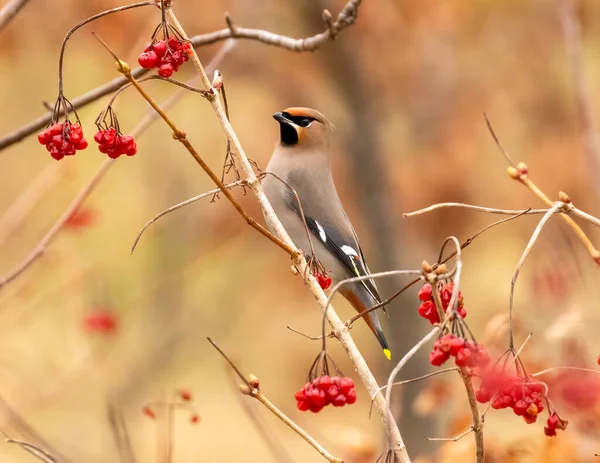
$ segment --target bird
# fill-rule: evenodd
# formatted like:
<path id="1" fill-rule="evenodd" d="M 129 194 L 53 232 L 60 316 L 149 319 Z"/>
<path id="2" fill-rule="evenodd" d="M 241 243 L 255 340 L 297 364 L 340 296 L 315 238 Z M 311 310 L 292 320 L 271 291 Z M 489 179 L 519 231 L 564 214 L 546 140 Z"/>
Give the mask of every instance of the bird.
<path id="1" fill-rule="evenodd" d="M 263 189 L 277 216 L 297 247 L 307 254 L 311 249 L 306 230 L 308 228 L 315 256 L 323 266 L 334 284 L 349 278 L 370 275 L 357 235 L 344 209 L 337 192 L 332 175 L 329 137 L 333 129 L 332 123 L 319 111 L 302 107 L 291 107 L 276 113 L 272 116 L 279 124 L 280 135 L 266 170 L 276 175 L 266 175 L 262 182 Z M 339 291 L 359 314 L 382 301 L 373 278 L 344 285 Z M 362 317 L 377 338 L 386 358 L 391 359 L 391 353 L 376 312 L 372 311 Z M 305 228 L 302 213 L 306 223 Z"/>

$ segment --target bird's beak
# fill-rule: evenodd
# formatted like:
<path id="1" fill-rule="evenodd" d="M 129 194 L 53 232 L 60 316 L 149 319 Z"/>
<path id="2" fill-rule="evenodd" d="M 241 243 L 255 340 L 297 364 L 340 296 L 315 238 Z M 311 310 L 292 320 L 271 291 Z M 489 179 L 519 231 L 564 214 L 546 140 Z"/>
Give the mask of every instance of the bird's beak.
<path id="1" fill-rule="evenodd" d="M 277 112 L 273 114 L 273 118 L 279 122 L 291 125 L 292 124 L 290 120 L 286 118 L 284 114 L 281 112 Z"/>

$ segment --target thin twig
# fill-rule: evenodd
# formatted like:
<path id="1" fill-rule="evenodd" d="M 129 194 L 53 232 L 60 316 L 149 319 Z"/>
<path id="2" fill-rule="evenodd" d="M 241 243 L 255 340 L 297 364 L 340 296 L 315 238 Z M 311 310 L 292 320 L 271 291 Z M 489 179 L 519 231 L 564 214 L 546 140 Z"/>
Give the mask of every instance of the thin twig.
<path id="1" fill-rule="evenodd" d="M 484 111 L 484 118 L 488 129 L 495 143 L 505 158 L 512 167 L 517 168 L 517 164 L 512 158 L 506 150 L 505 150 L 496 134 L 486 113 Z"/>
<path id="2" fill-rule="evenodd" d="M 457 436 L 449 438 L 445 437 L 433 438 L 428 438 L 429 441 L 448 441 L 455 442 L 461 439 L 470 433 L 474 431 L 473 427 L 470 427 L 470 428 L 463 432 Z"/>
<path id="3" fill-rule="evenodd" d="M 249 401 L 245 400 L 242 394 L 235 394 L 239 398 L 239 402 L 247 416 L 253 423 L 259 434 L 271 452 L 276 462 L 287 463 L 293 463 L 294 461 L 293 457 L 289 454 L 286 448 L 273 432 L 269 428 L 263 417 L 259 414 Z M 239 392 L 238 382 L 233 382 L 237 392 Z"/>
<path id="4" fill-rule="evenodd" d="M 58 463 L 58 460 L 51 455 L 47 452 L 35 445 L 27 442 L 10 438 L 6 438 L 7 443 L 17 444 L 26 451 L 39 459 L 48 463 Z"/>
<path id="5" fill-rule="evenodd" d="M 146 229 L 163 216 L 181 208 L 192 203 L 212 195 L 219 191 L 221 191 L 220 188 L 216 188 L 209 191 L 203 193 L 199 195 L 193 197 L 174 205 L 162 211 L 147 222 L 146 223 L 136 237 L 131 249 L 130 253 L 133 253 L 138 243 Z M 245 184 L 245 180 L 241 180 L 225 185 L 226 188 L 230 189 Z"/>
<path id="6" fill-rule="evenodd" d="M 531 179 L 528 172 L 528 167 L 522 163 L 516 164 L 508 157 L 512 167 L 508 170 L 513 170 L 510 174 L 511 178 L 518 181 L 525 186 L 539 198 L 549 207 L 553 207 L 554 204 L 548 197 Z M 582 229 L 572 218 L 565 213 L 560 216 L 571 228 L 576 235 L 582 242 L 595 262 L 600 264 L 600 251 L 598 251 Z M 485 117 L 487 126 L 495 142 L 506 158 L 507 154 L 499 141 L 486 115 Z"/>
<path id="7" fill-rule="evenodd" d="M 29 0 L 9 0 L 0 11 L 0 32 L 8 24 L 10 23 L 23 7 L 27 4 Z"/>
<path id="8" fill-rule="evenodd" d="M 514 350 L 513 327 L 513 315 L 512 317 L 513 310 L 514 290 L 519 273 L 524 262 L 530 251 L 537 240 L 544 226 L 553 214 L 560 210 L 563 206 L 563 202 L 557 202 L 552 207 L 541 219 L 533 233 L 518 263 L 512 278 L 511 281 L 511 287 L 509 299 L 509 348 Z"/>
<path id="9" fill-rule="evenodd" d="M 501 209 L 477 206 L 463 203 L 448 202 L 446 203 L 440 203 L 415 211 L 401 214 L 406 218 L 412 217 L 443 208 L 463 208 L 479 212 L 484 212 L 493 214 L 508 215 L 517 215 L 540 214 L 546 213 L 549 209 L 539 209 L 513 210 Z"/>
<path id="10" fill-rule="evenodd" d="M 596 370 L 578 367 L 566 366 L 559 366 L 557 367 L 552 367 L 530 375 L 530 376 L 535 377 L 555 371 L 562 370 L 569 370 L 587 372 L 596 374 L 600 374 L 600 371 Z"/>
<path id="11" fill-rule="evenodd" d="M 263 394 L 258 385 L 258 378 L 254 384 L 250 382 L 249 378 L 243 375 L 238 367 L 234 363 L 216 344 L 211 338 L 207 338 L 208 340 L 230 365 L 245 384 L 240 388 L 242 393 L 250 396 L 256 399 L 261 403 L 271 412 L 307 442 L 325 458 L 330 462 L 335 463 L 344 463 L 341 459 L 335 457 L 331 454 L 304 430 L 282 412 L 271 402 Z"/>
<path id="12" fill-rule="evenodd" d="M 441 326 L 436 326 L 415 345 L 409 350 L 393 369 L 388 378 L 387 384 L 387 388 L 385 396 L 385 400 L 388 405 L 388 412 L 392 417 L 391 407 L 390 409 L 391 399 L 392 385 L 396 376 L 404 366 L 421 348 L 440 332 Z M 372 401 L 379 393 L 379 389 L 370 396 Z M 389 441 L 389 434 L 388 437 L 388 444 L 391 449 L 393 449 L 393 443 Z"/>
<path id="13" fill-rule="evenodd" d="M 460 369 L 457 367 L 451 367 L 440 370 L 437 370 L 421 376 L 405 380 L 392 383 L 389 387 L 397 386 L 411 383 L 423 380 L 444 373 L 452 371 L 457 371 Z M 387 384 L 380 387 L 377 392 L 380 392 L 388 388 Z M 372 398 L 369 413 L 369 418 L 371 415 L 373 402 Z"/>

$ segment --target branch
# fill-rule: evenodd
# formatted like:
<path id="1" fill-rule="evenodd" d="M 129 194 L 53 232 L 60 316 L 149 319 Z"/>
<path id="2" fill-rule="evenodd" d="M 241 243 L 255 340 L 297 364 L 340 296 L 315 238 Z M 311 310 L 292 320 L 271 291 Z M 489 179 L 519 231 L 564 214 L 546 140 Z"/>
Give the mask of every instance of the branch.
<path id="1" fill-rule="evenodd" d="M 337 458 L 332 455 L 305 431 L 276 407 L 272 402 L 270 402 L 260 389 L 259 379 L 253 375 L 246 377 L 227 355 L 221 350 L 211 338 L 207 338 L 208 340 L 229 364 L 244 383 L 240 388 L 241 393 L 257 399 L 261 403 L 270 411 L 301 437 L 331 463 L 344 463 L 341 459 Z"/>
<path id="2" fill-rule="evenodd" d="M 513 310 L 514 292 L 517 279 L 522 266 L 525 260 L 540 234 L 544 226 L 553 214 L 559 211 L 565 204 L 561 202 L 556 202 L 553 206 L 541 219 L 533 233 L 518 263 L 513 275 L 511 282 L 511 287 L 509 299 L 509 348 L 514 350 L 513 327 L 512 314 Z"/>
<path id="3" fill-rule="evenodd" d="M 473 422 L 472 428 L 471 428 L 475 435 L 476 453 L 476 463 L 483 463 L 485 454 L 484 447 L 483 425 L 483 421 L 478 409 L 478 405 L 472 383 L 472 376 L 463 369 L 461 368 L 459 372 L 465 386 L 466 391 Z"/>
<path id="4" fill-rule="evenodd" d="M 87 184 L 82 189 L 72 201 L 68 207 L 32 251 L 20 262 L 6 274 L 0 277 L 0 290 L 5 285 L 16 278 L 45 253 L 46 249 L 52 242 L 68 220 L 81 206 L 117 160 L 110 159 L 106 159 Z M 131 135 L 138 138 L 150 125 L 154 121 L 158 118 L 158 114 L 154 110 L 150 110 L 145 118 L 131 131 Z M 215 56 L 209 65 L 211 68 L 215 68 L 232 48 L 229 44 L 225 44 Z M 162 106 L 166 108 L 171 107 L 184 93 L 184 89 L 169 97 Z"/>
<path id="5" fill-rule="evenodd" d="M 293 249 L 296 253 L 294 264 L 301 274 L 305 274 L 307 267 L 305 259 L 299 254 L 297 249 L 277 217 L 263 190 L 241 145 L 227 117 L 223 106 L 219 98 L 215 98 L 210 101 L 216 116 L 222 127 L 231 145 L 231 151 L 240 169 L 246 176 L 249 187 L 258 200 L 269 227 L 273 230 L 276 236 Z M 340 319 L 334 309 L 330 308 L 327 312 L 327 317 L 336 337 L 341 343 L 354 367 L 370 395 L 376 392 L 378 385 L 373 375 L 350 335 L 348 329 Z M 410 460 L 400 433 L 396 424 L 387 411 L 387 405 L 383 396 L 379 393 L 375 400 L 375 405 L 383 422 L 393 449 L 399 461 L 406 463 Z M 312 275 L 308 275 L 307 286 L 324 310 L 327 305 L 327 298 L 317 281 Z M 191 58 L 206 90 L 211 90 L 211 83 L 208 78 L 197 55 L 193 52 Z M 187 37 L 185 33 L 171 9 L 167 9 L 167 14 L 171 23 L 183 37 Z M 360 2 L 351 0 L 345 8 L 353 5 L 355 9 Z"/>
<path id="6" fill-rule="evenodd" d="M 335 32 L 333 36 L 329 28 L 323 32 L 307 38 L 296 39 L 259 29 L 239 28 L 234 26 L 207 34 L 197 35 L 189 39 L 193 47 L 200 47 L 212 44 L 232 38 L 253 40 L 295 52 L 301 52 L 314 51 L 330 40 L 341 31 L 355 22 L 358 8 L 362 0 L 350 0 L 341 11 L 333 25 Z M 52 121 L 52 110 L 31 122 L 17 129 L 0 139 L 0 151 L 22 140 L 32 134 L 47 126 Z M 128 82 L 126 78 L 121 76 L 82 95 L 71 100 L 74 109 L 79 109 L 115 91 Z M 136 79 L 150 72 L 151 70 L 137 67 L 130 72 Z"/>
<path id="7" fill-rule="evenodd" d="M 8 438 L 6 440 L 7 443 L 17 444 L 26 451 L 39 459 L 48 463 L 58 463 L 58 460 L 42 449 L 32 444 L 24 441 Z"/>
<path id="8" fill-rule="evenodd" d="M 549 209 L 529 209 L 518 211 L 520 210 L 511 210 L 492 208 L 472 205 L 463 203 L 448 202 L 446 203 L 439 203 L 413 212 L 403 213 L 403 218 L 408 218 L 420 215 L 425 213 L 444 208 L 463 208 L 479 212 L 483 212 L 502 215 L 516 215 L 539 214 L 545 214 Z"/>
<path id="9" fill-rule="evenodd" d="M 0 31 L 13 19 L 26 4 L 30 0 L 9 0 L 7 4 L 0 10 Z"/>
<path id="10" fill-rule="evenodd" d="M 503 154 L 509 161 L 511 165 L 507 170 L 511 178 L 518 181 L 525 186 L 539 198 L 549 207 L 553 207 L 554 203 L 550 200 L 546 194 L 540 190 L 534 182 L 530 179 L 528 166 L 522 162 L 515 164 L 513 160 L 508 155 L 502 146 L 488 118 L 484 115 L 488 129 L 498 147 Z M 593 260 L 600 265 L 600 251 L 598 251 L 582 229 L 571 217 L 566 214 L 561 214 L 562 219 L 567 223 L 582 242 L 590 254 Z"/>
<path id="11" fill-rule="evenodd" d="M 174 205 L 164 210 L 155 216 L 146 223 L 138 234 L 133 244 L 131 249 L 131 253 L 133 253 L 138 243 L 146 229 L 159 219 L 165 215 L 169 213 L 179 209 L 185 206 L 221 191 L 220 188 L 213 189 Z M 225 185 L 228 190 L 229 189 L 246 184 L 245 180 L 241 180 Z"/>

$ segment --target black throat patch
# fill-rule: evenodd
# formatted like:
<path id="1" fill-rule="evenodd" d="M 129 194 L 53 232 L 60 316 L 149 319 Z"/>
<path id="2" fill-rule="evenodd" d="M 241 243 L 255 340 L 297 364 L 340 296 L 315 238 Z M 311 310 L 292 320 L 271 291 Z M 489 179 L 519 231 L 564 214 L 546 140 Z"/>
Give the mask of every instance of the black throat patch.
<path id="1" fill-rule="evenodd" d="M 294 127 L 286 123 L 280 123 L 280 134 L 281 142 L 288 145 L 293 145 L 298 143 L 298 135 Z"/>

